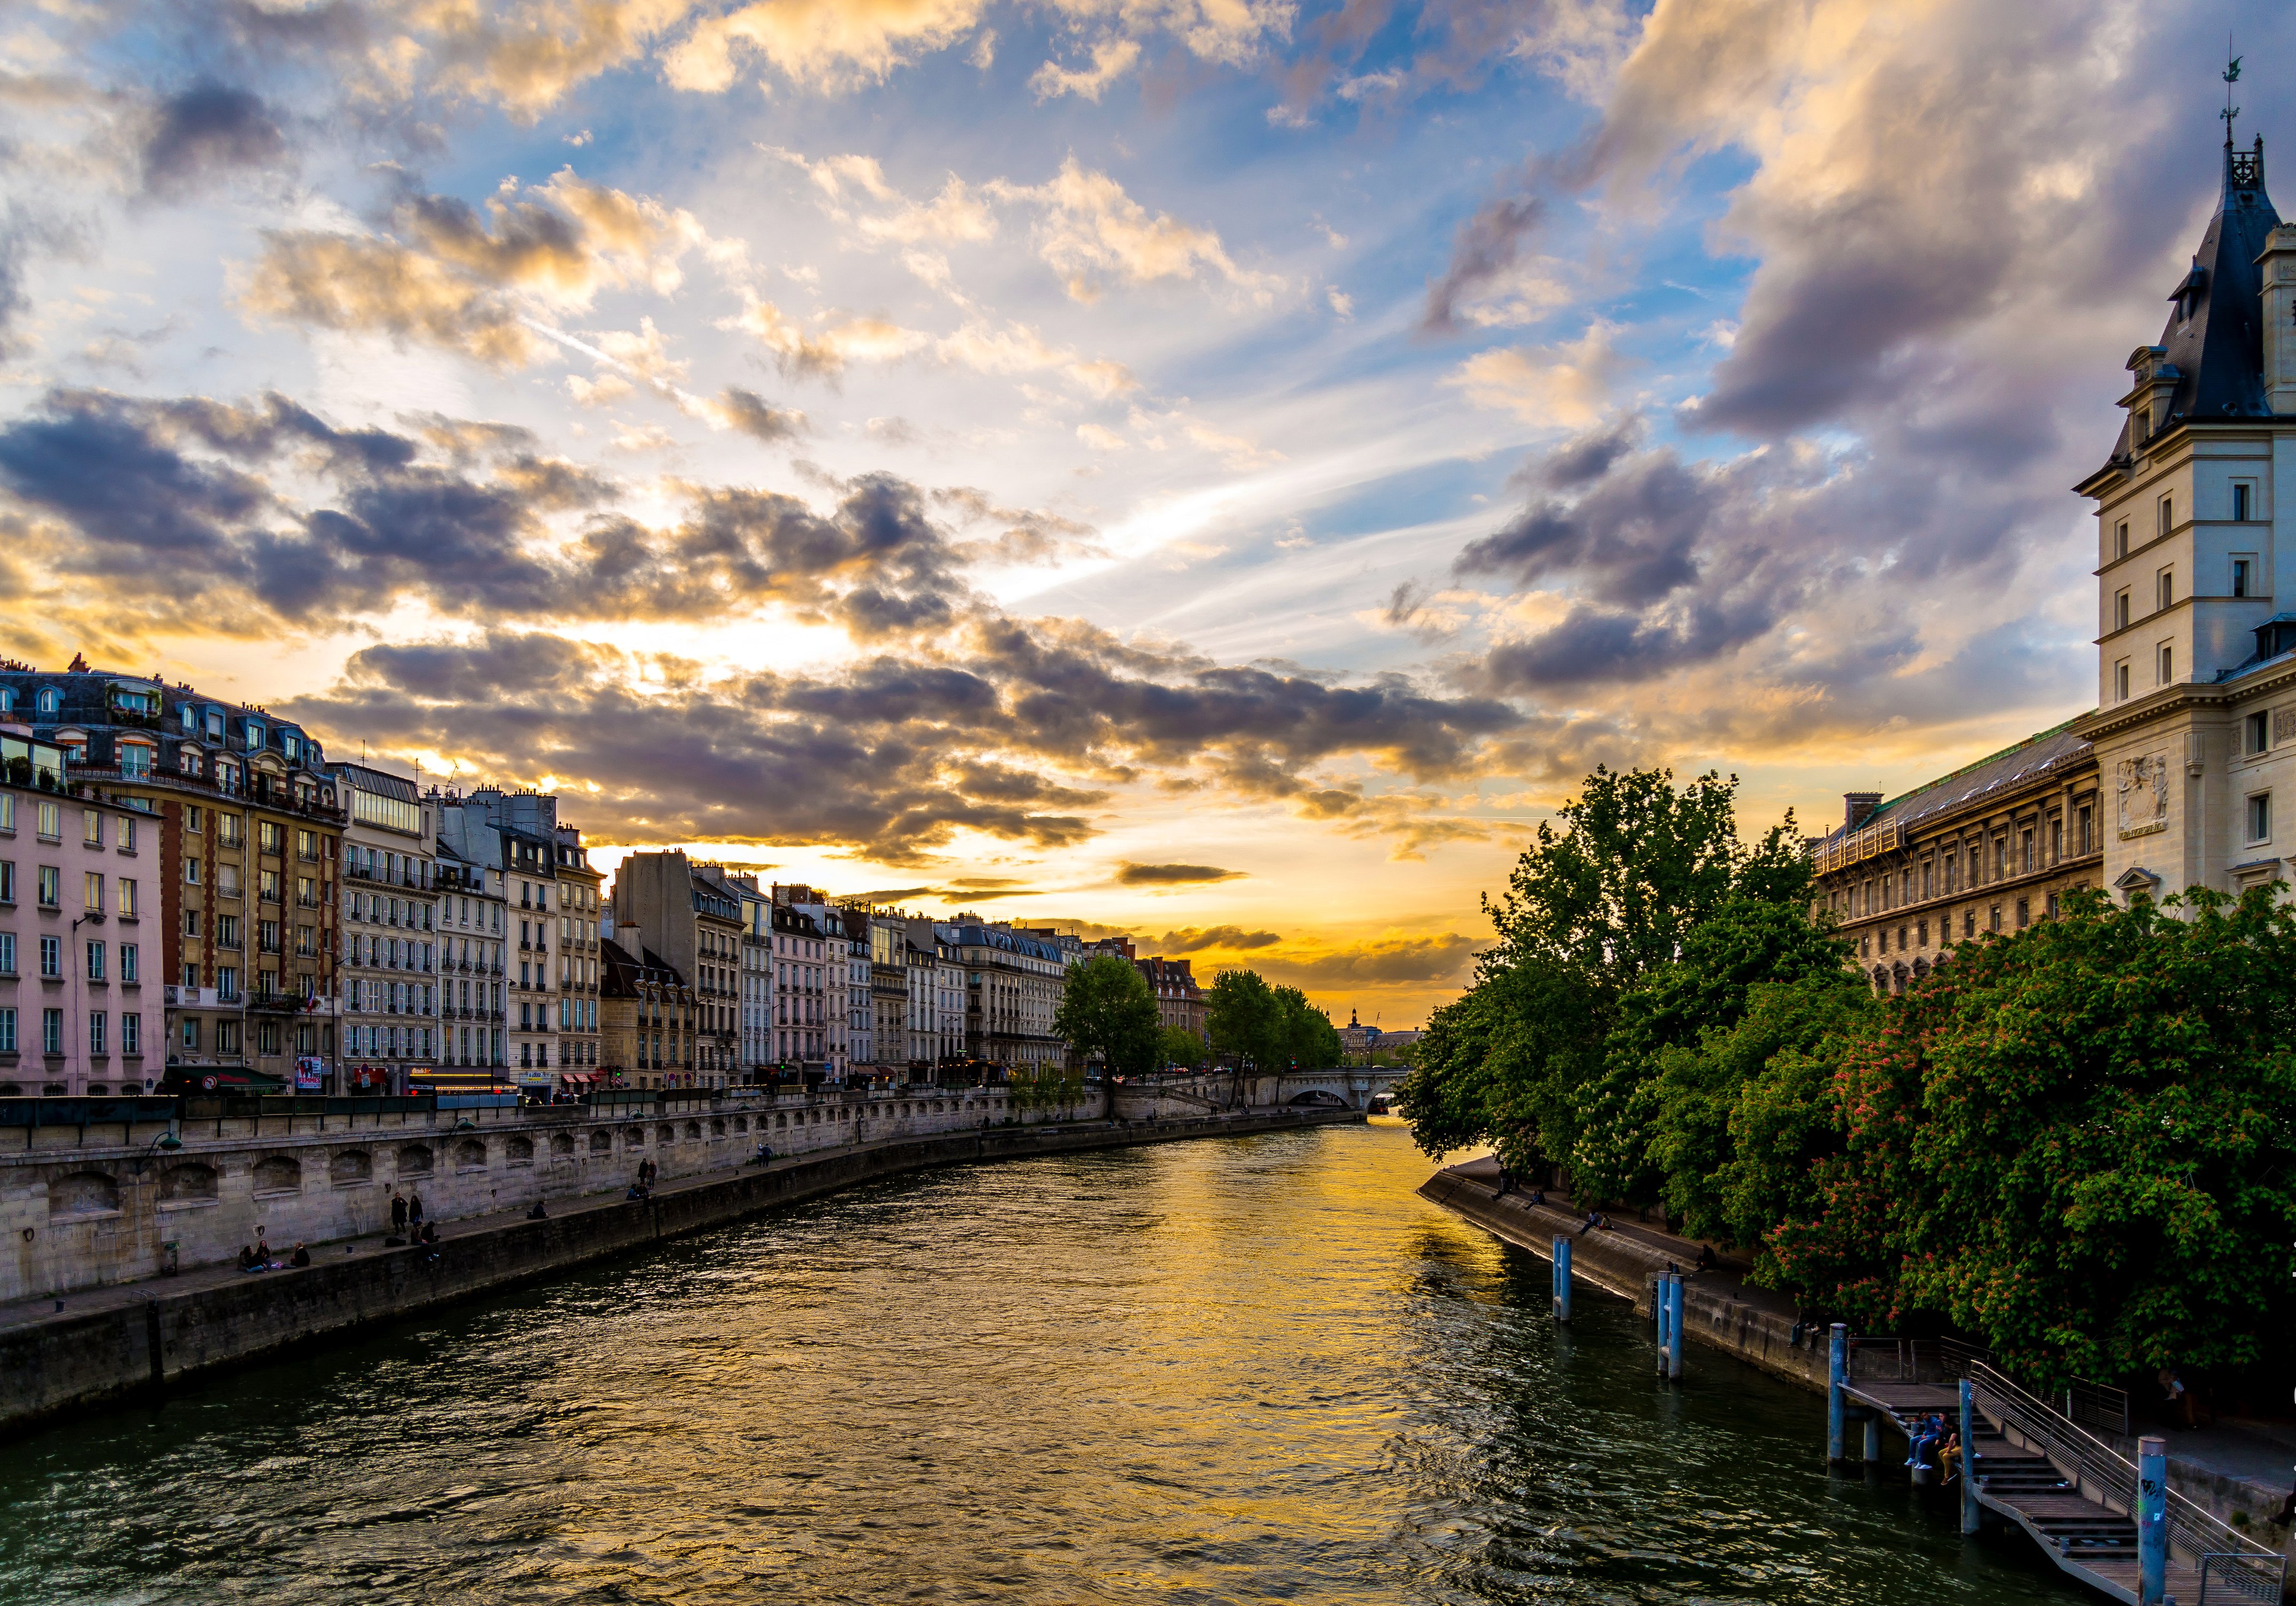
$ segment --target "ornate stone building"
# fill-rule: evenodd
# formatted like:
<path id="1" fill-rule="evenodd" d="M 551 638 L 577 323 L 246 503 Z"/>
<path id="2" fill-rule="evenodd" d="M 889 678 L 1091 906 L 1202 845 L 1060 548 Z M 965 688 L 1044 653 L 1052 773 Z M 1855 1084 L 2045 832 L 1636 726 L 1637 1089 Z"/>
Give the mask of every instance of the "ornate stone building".
<path id="1" fill-rule="evenodd" d="M 2099 705 L 2073 726 L 2094 746 L 2106 797 L 2103 876 L 2120 894 L 2164 894 L 2197 885 L 2228 893 L 2286 879 L 2292 826 L 2277 800 L 2296 770 L 2296 604 L 2279 605 L 2278 572 L 2296 561 L 2296 502 L 2285 524 L 2277 516 L 2276 465 L 2296 450 L 2296 228 L 2282 227 L 2266 190 L 2262 139 L 2244 152 L 2226 139 L 2220 201 L 2189 271 L 2172 287 L 2170 316 L 2159 341 L 2130 354 L 2125 424 L 2106 463 L 2075 489 L 2097 504 Z"/>

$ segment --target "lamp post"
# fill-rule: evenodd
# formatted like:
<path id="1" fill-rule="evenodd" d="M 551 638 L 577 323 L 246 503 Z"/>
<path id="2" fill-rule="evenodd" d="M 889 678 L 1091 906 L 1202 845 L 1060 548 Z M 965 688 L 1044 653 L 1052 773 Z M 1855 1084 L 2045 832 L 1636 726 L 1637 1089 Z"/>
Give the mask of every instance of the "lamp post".
<path id="1" fill-rule="evenodd" d="M 157 1136 L 136 1155 L 132 1163 L 134 1174 L 140 1177 L 155 1151 L 173 1153 L 184 1147 L 171 1128 Z"/>

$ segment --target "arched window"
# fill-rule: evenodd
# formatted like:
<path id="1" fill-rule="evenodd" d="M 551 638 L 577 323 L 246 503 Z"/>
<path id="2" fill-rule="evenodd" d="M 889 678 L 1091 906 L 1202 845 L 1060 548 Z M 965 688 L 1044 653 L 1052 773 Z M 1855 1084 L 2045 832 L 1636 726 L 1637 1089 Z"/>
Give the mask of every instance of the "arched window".
<path id="1" fill-rule="evenodd" d="M 37 711 L 43 715 L 53 715 L 61 711 L 61 694 L 55 688 L 42 688 L 37 696 Z"/>

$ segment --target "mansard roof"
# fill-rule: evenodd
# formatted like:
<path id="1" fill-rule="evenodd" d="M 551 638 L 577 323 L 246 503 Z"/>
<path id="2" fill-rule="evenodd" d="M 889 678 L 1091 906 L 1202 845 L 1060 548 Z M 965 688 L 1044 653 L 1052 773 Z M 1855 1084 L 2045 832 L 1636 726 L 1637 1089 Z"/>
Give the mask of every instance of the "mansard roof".
<path id="1" fill-rule="evenodd" d="M 2227 139 L 2224 147 L 2220 203 L 2210 220 L 2191 265 L 2170 292 L 2170 313 L 2156 348 L 2140 348 L 2129 363 L 2133 370 L 2144 360 L 2164 377 L 2171 367 L 2177 377 L 2163 427 L 2195 421 L 2267 416 L 2262 349 L 2261 272 L 2257 261 L 2279 218 L 2266 190 L 2261 136 L 2250 152 L 2241 152 Z M 2133 456 L 2130 423 L 2126 420 L 2112 457 L 2117 465 Z"/>
<path id="2" fill-rule="evenodd" d="M 1820 849 L 1834 840 L 1853 838 L 1870 827 L 1887 821 L 1898 824 L 1901 842 L 1919 825 L 2005 794 L 2013 794 L 2049 775 L 2063 773 L 2094 761 L 2093 745 L 2070 731 L 2077 719 L 2044 731 L 1886 802 L 1854 827 L 1840 828 L 1816 841 Z"/>

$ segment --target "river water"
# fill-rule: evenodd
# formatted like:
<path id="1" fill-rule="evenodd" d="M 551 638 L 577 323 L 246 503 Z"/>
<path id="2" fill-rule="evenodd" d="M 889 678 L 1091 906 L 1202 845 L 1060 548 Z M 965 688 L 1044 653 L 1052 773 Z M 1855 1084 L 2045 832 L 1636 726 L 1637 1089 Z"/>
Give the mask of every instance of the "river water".
<path id="1" fill-rule="evenodd" d="M 1546 1319 L 1546 1266 L 1414 1197 L 1431 1165 L 1395 1127 L 1344 1127 L 950 1170 L 877 1184 L 285 1362 L 0 1447 L 0 1602 L 1827 1602 L 1916 1606 L 2086 1601 L 2013 1536 L 1962 1540 L 1933 1493 L 1824 1470 L 1822 1401 L 1693 1345 L 1683 1385 L 1653 1379 L 1648 1330 L 1620 1304 L 1583 1292 L 1569 1332 Z"/>

